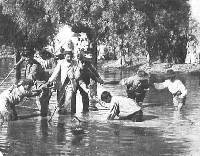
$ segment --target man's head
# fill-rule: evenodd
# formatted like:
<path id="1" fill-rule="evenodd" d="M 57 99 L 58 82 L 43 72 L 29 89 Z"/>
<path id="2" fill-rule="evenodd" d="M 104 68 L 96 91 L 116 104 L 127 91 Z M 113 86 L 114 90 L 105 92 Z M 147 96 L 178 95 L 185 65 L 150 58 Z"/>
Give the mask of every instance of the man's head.
<path id="1" fill-rule="evenodd" d="M 31 88 L 34 84 L 33 80 L 29 79 L 24 79 L 21 84 L 24 88 L 26 90 L 30 90 Z"/>
<path id="2" fill-rule="evenodd" d="M 147 80 L 149 78 L 147 73 L 143 70 L 138 70 L 137 73 L 138 77 L 139 75 L 140 80 Z"/>
<path id="3" fill-rule="evenodd" d="M 111 94 L 109 93 L 111 92 L 105 91 L 103 92 L 102 92 L 101 96 L 101 100 L 107 103 L 110 103 L 112 98 Z"/>
<path id="4" fill-rule="evenodd" d="M 65 58 L 65 49 L 62 47 L 61 47 L 59 52 L 55 55 L 56 59 L 57 60 L 61 60 Z"/>
<path id="5" fill-rule="evenodd" d="M 73 57 L 73 52 L 70 50 L 65 50 L 64 52 L 65 56 L 65 60 L 69 62 L 71 62 Z"/>
<path id="6" fill-rule="evenodd" d="M 24 58 L 25 56 L 26 61 L 28 61 L 34 58 L 34 56 L 35 52 L 33 48 L 29 48 L 25 47 L 21 54 Z"/>
<path id="7" fill-rule="evenodd" d="M 78 55 L 78 59 L 79 59 L 82 65 L 83 68 L 85 66 L 92 63 L 92 54 L 87 54 L 84 52 L 83 52 Z"/>
<path id="8" fill-rule="evenodd" d="M 176 76 L 176 72 L 175 74 L 174 70 L 171 69 L 167 70 L 166 77 L 165 75 L 166 79 L 170 79 L 171 81 L 175 80 Z"/>

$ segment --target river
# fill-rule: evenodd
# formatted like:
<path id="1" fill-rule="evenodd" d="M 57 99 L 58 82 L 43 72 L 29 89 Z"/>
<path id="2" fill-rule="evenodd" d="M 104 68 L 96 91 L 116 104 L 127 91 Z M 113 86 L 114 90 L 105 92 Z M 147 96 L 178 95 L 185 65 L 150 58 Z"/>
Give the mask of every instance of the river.
<path id="1" fill-rule="evenodd" d="M 0 151 L 6 155 L 13 156 L 43 156 L 50 155 L 54 156 L 58 155 L 93 156 L 151 156 L 167 155 L 188 156 L 196 156 L 200 155 L 200 114 L 199 116 L 200 108 L 200 77 L 198 73 L 191 74 L 181 75 L 185 80 L 188 93 L 185 106 L 183 108 L 179 113 L 174 111 L 170 94 L 165 90 L 159 91 L 152 88 L 150 89 L 145 98 L 143 111 L 144 115 L 144 121 L 136 123 L 129 121 L 106 121 L 106 111 L 92 111 L 87 114 L 78 114 L 84 122 L 82 124 L 83 131 L 77 134 L 74 130 L 71 116 L 60 116 L 56 113 L 53 118 L 52 122 L 48 122 L 48 118 L 34 117 L 24 119 L 3 124 L 0 128 Z M 116 80 L 132 75 L 135 71 L 129 70 L 124 71 L 113 71 L 115 72 L 107 71 L 101 72 L 102 78 L 107 81 Z M 104 90 L 108 90 L 114 95 L 126 95 L 125 88 L 119 85 L 111 85 L 98 86 L 99 95 Z M 3 80 L 12 68 L 13 62 L 9 60 L 0 60 L 0 80 Z M 14 72 L 0 88 L 1 92 L 10 86 L 14 83 Z M 53 110 L 56 103 L 55 98 L 55 93 L 50 102 L 50 109 Z"/>

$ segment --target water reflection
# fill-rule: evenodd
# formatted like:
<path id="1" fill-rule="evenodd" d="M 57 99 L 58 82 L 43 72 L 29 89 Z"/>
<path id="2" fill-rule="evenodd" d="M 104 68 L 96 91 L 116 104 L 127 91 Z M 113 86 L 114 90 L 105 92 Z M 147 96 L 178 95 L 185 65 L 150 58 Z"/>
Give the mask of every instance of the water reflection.
<path id="1" fill-rule="evenodd" d="M 48 142 L 48 138 L 49 134 L 48 135 L 49 130 L 49 126 L 48 119 L 46 118 L 44 118 L 40 120 L 40 126 L 41 136 L 41 140 L 43 140 L 46 144 Z"/>
<path id="2" fill-rule="evenodd" d="M 59 116 L 58 118 L 57 131 L 57 144 L 60 145 L 64 145 L 66 141 L 66 135 L 65 137 L 66 132 L 65 128 L 65 124 L 63 116 Z"/>

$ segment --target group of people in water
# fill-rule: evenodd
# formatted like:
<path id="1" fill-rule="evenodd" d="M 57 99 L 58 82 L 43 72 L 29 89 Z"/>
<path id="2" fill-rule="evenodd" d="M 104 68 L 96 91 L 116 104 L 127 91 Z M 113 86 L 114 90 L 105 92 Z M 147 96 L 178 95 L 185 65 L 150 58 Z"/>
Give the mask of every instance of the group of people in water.
<path id="1" fill-rule="evenodd" d="M 83 112 L 89 112 L 90 107 L 96 108 L 95 105 L 90 105 L 91 101 L 102 104 L 109 109 L 107 117 L 108 120 L 118 119 L 121 120 L 131 120 L 137 122 L 141 122 L 143 118 L 142 104 L 146 94 L 150 87 L 153 87 L 157 89 L 162 89 L 167 88 L 172 95 L 175 110 L 180 111 L 185 102 L 187 90 L 184 84 L 176 78 L 176 73 L 172 70 L 167 70 L 166 79 L 163 83 L 156 83 L 150 79 L 149 74 L 142 70 L 140 70 L 133 76 L 121 80 L 119 84 L 126 86 L 127 97 L 123 96 L 113 96 L 111 92 L 106 91 L 102 92 L 100 100 L 96 95 L 95 91 L 93 89 L 96 83 L 104 84 L 103 80 L 98 73 L 96 68 L 92 64 L 92 57 L 90 53 L 83 52 L 78 55 L 78 60 L 74 60 L 72 50 L 62 50 L 63 56 L 61 60 L 57 60 L 57 64 L 51 75 L 43 71 L 39 62 L 36 61 L 30 52 L 26 51 L 22 58 L 15 66 L 22 64 L 24 62 L 28 62 L 26 66 L 26 78 L 21 82 L 2 92 L 0 95 L 1 102 L 0 107 L 0 114 L 1 118 L 8 121 L 11 120 L 17 120 L 17 114 L 15 106 L 19 104 L 25 97 L 39 96 L 41 116 L 47 116 L 49 111 L 48 109 L 49 101 L 51 97 L 51 88 L 53 87 L 57 92 L 57 103 L 58 113 L 61 115 L 65 115 L 69 113 L 73 114 L 76 113 L 76 95 L 78 90 L 82 98 L 83 108 Z"/>

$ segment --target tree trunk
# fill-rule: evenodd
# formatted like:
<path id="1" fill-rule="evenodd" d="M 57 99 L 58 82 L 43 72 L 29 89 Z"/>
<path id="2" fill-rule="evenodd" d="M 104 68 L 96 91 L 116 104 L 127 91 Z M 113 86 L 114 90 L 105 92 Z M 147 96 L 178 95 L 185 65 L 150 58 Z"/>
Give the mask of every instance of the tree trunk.
<path id="1" fill-rule="evenodd" d="M 17 84 L 21 78 L 21 65 L 20 65 L 16 67 L 15 78 L 15 83 Z M 19 63 L 20 58 L 21 60 L 20 52 L 21 51 L 17 50 L 15 56 L 15 65 L 18 61 Z"/>
<path id="2" fill-rule="evenodd" d="M 89 110 L 95 110 L 97 109 L 95 105 L 97 104 L 92 102 L 93 97 L 96 97 L 97 95 L 97 82 L 93 81 L 91 81 L 90 86 L 90 94 L 89 101 L 90 99 L 89 106 Z M 93 54 L 93 64 L 96 69 L 97 69 L 97 56 L 98 58 L 97 51 L 97 41 L 95 37 L 94 37 L 92 41 L 91 41 L 89 45 L 92 50 Z"/>
<path id="3" fill-rule="evenodd" d="M 96 41 L 92 43 L 93 57 L 93 62 L 94 60 L 93 64 L 96 69 L 97 69 L 97 56 L 98 58 L 97 53 L 97 42 Z M 95 83 L 93 89 L 93 94 L 94 92 L 96 96 L 97 94 L 97 83 Z"/>

